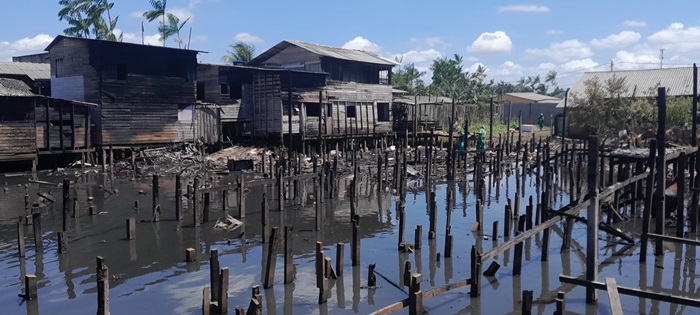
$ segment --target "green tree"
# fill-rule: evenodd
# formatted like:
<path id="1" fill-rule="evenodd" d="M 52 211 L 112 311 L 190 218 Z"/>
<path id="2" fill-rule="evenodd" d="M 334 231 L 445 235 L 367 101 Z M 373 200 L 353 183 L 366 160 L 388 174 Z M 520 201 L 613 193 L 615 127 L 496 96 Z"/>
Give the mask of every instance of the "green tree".
<path id="1" fill-rule="evenodd" d="M 189 17 L 182 22 L 180 22 L 179 18 L 171 13 L 167 13 L 168 24 L 160 25 L 158 29 L 161 34 L 161 38 L 164 42 L 168 37 L 177 36 L 175 41 L 178 43 L 178 47 L 181 48 L 182 40 L 180 36 L 180 32 L 184 26 L 189 20 Z"/>
<path id="2" fill-rule="evenodd" d="M 256 47 L 252 44 L 248 44 L 241 41 L 239 41 L 234 44 L 229 45 L 229 49 L 226 53 L 221 59 L 223 63 L 232 64 L 237 61 L 241 61 L 248 62 L 252 60 L 255 54 Z"/>
<path id="3" fill-rule="evenodd" d="M 91 36 L 97 39 L 117 41 L 122 39 L 122 33 L 118 36 L 114 35 L 119 16 L 112 18 L 110 11 L 113 7 L 115 3 L 110 3 L 105 0 L 60 0 L 58 4 L 62 6 L 58 13 L 59 21 L 66 20 L 70 26 L 63 31 L 65 35 L 83 38 L 90 38 Z"/>
<path id="4" fill-rule="evenodd" d="M 424 72 L 418 71 L 413 63 L 405 65 L 392 73 L 392 86 L 398 89 L 406 91 L 410 94 L 414 95 L 418 95 L 418 91 L 425 91 L 425 87 L 423 82 L 420 78 L 426 73 Z M 397 62 L 401 63 L 402 59 L 396 58 Z"/>
<path id="5" fill-rule="evenodd" d="M 165 32 L 166 28 L 166 21 L 165 23 L 166 15 L 166 10 L 167 0 L 150 0 L 150 3 L 153 9 L 143 12 L 142 16 L 146 18 L 149 23 L 161 17 L 162 21 L 159 27 L 159 31 L 161 32 L 161 37 L 163 41 L 163 46 L 167 45 L 166 44 L 166 39 L 170 36 Z"/>

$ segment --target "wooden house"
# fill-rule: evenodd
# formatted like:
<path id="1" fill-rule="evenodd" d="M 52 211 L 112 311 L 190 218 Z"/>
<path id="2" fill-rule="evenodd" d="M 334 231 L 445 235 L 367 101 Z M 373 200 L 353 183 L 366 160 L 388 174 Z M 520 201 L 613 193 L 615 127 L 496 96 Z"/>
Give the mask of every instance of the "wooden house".
<path id="1" fill-rule="evenodd" d="M 50 60 L 52 97 L 100 104 L 99 111 L 94 112 L 92 118 L 92 139 L 95 146 L 112 145 L 119 147 L 149 146 L 177 142 L 191 141 L 199 138 L 195 124 L 195 81 L 198 51 L 91 39 L 58 36 L 46 47 Z"/>
<path id="2" fill-rule="evenodd" d="M 244 106 L 247 117 L 252 118 L 249 123 L 249 128 L 254 135 L 268 135 L 273 132 L 282 135 L 291 133 L 294 137 L 303 141 L 321 138 L 331 139 L 369 137 L 379 134 L 392 132 L 391 107 L 392 97 L 391 70 L 396 63 L 369 52 L 323 46 L 295 41 L 283 41 L 253 59 L 247 66 L 270 69 L 268 72 L 259 72 L 253 79 L 250 90 L 246 89 Z M 323 75 L 324 83 L 317 86 L 318 75 Z M 282 85 L 288 85 L 290 89 L 285 89 Z"/>
<path id="3" fill-rule="evenodd" d="M 51 96 L 50 85 L 50 66 L 46 63 L 41 63 L 25 62 L 24 59 L 16 59 L 23 61 L 7 62 L 0 62 L 0 78 L 13 79 L 19 80 L 23 82 L 31 88 L 31 92 L 38 95 Z"/>
<path id="4" fill-rule="evenodd" d="M 245 131 L 246 117 L 245 113 L 241 111 L 241 104 L 243 96 L 243 82 L 236 80 L 230 73 L 234 66 L 228 65 L 206 64 L 198 64 L 197 69 L 196 99 L 198 108 L 206 108 L 212 111 L 212 115 L 216 114 L 221 123 L 219 127 L 221 140 L 226 142 L 241 136 Z"/>
<path id="5" fill-rule="evenodd" d="M 4 135 L 0 139 L 0 161 L 15 161 L 30 160 L 36 163 L 40 155 L 81 153 L 90 152 L 92 148 L 90 133 L 90 114 L 97 108 L 95 104 L 59 99 L 33 94 L 29 86 L 20 80 L 0 78 L 0 134 Z"/>

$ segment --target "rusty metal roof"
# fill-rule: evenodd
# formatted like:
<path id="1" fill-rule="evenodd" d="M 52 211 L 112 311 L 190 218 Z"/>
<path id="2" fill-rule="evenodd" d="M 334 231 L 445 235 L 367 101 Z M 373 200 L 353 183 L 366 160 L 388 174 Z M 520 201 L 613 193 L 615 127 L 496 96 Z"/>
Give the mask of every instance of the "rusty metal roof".
<path id="1" fill-rule="evenodd" d="M 398 63 L 370 52 L 358 50 L 339 48 L 290 40 L 284 40 L 251 60 L 249 64 L 254 65 L 262 64 L 262 63 L 290 46 L 296 46 L 303 49 L 320 56 L 344 60 L 390 66 L 398 65 Z"/>
<path id="2" fill-rule="evenodd" d="M 506 95 L 509 95 L 515 97 L 526 99 L 531 101 L 534 103 L 553 103 L 558 102 L 562 99 L 556 97 L 545 95 L 540 94 L 532 92 L 514 92 L 512 93 L 506 93 Z"/>
<path id="3" fill-rule="evenodd" d="M 43 63 L 36 63 L 14 62 L 0 62 L 0 74 L 19 75 L 24 75 L 28 76 L 32 80 L 46 80 L 50 79 L 50 65 Z"/>
<path id="4" fill-rule="evenodd" d="M 656 87 L 666 87 L 667 96 L 692 96 L 693 67 L 681 67 L 677 68 L 654 69 L 642 70 L 620 71 L 594 72 L 587 72 L 570 88 L 569 97 L 575 96 L 580 97 L 585 97 L 585 82 L 589 80 L 598 80 L 602 83 L 614 77 L 621 78 L 625 78 L 625 82 L 629 88 L 621 97 L 644 97 L 656 95 Z M 557 107 L 564 107 L 564 99 L 558 103 Z M 571 101 L 567 106 L 572 106 Z"/>
<path id="5" fill-rule="evenodd" d="M 32 96 L 36 95 L 31 92 L 31 88 L 26 84 L 20 80 L 0 78 L 0 96 Z"/>

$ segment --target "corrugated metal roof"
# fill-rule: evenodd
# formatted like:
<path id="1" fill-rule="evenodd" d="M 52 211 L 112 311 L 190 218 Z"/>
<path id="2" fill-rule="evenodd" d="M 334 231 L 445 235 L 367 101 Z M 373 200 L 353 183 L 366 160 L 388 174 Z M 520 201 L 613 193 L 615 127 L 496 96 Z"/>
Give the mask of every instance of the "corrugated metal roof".
<path id="1" fill-rule="evenodd" d="M 506 95 L 508 95 L 516 97 L 530 100 L 533 102 L 551 102 L 551 103 L 560 101 L 561 99 L 556 97 L 530 92 L 515 92 L 513 93 L 506 93 Z"/>
<path id="2" fill-rule="evenodd" d="M 48 64 L 33 63 L 13 62 L 0 62 L 0 74 L 23 75 L 27 75 L 30 79 L 35 80 L 46 80 L 50 79 L 50 65 Z"/>
<path id="3" fill-rule="evenodd" d="M 598 79 L 602 83 L 614 76 L 619 78 L 623 77 L 629 88 L 627 92 L 620 96 L 625 97 L 638 97 L 649 96 L 650 90 L 655 96 L 657 87 L 666 87 L 667 96 L 688 96 L 692 95 L 692 89 L 693 67 L 680 67 L 678 68 L 655 69 L 643 70 L 621 71 L 595 72 L 587 72 L 570 88 L 569 95 L 570 99 L 573 95 L 580 97 L 585 97 L 585 81 Z M 558 103 L 557 107 L 564 107 L 564 99 Z M 568 106 L 572 106 L 570 101 Z"/>
<path id="4" fill-rule="evenodd" d="M 0 78 L 0 96 L 33 96 L 35 95 L 31 92 L 31 88 L 23 82 L 19 80 L 14 79 L 10 79 Z"/>
<path id="5" fill-rule="evenodd" d="M 404 95 L 400 95 L 393 98 L 393 101 L 412 105 L 416 105 L 416 100 L 418 104 L 450 104 L 452 101 L 452 99 L 447 97 L 431 96 L 422 96 Z"/>
<path id="6" fill-rule="evenodd" d="M 261 54 L 249 62 L 249 64 L 254 65 L 262 64 L 262 63 L 278 53 L 291 46 L 296 46 L 318 55 L 338 59 L 358 62 L 392 66 L 398 65 L 398 63 L 370 52 L 360 50 L 356 50 L 332 47 L 314 44 L 291 40 L 284 40 Z"/>

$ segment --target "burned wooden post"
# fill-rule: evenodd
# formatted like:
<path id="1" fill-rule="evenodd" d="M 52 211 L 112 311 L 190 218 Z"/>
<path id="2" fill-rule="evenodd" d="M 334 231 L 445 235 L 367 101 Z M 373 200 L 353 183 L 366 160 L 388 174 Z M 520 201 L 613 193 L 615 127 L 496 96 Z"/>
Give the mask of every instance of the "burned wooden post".
<path id="1" fill-rule="evenodd" d="M 359 233 L 360 224 L 359 223 L 359 216 L 356 215 L 352 221 L 352 237 L 351 254 L 352 266 L 360 266 L 360 245 L 361 239 Z"/>
<path id="2" fill-rule="evenodd" d="M 160 221 L 160 217 L 159 194 L 159 182 L 158 175 L 154 173 L 152 180 L 152 205 L 153 217 L 152 221 L 154 222 L 158 222 Z"/>
<path id="3" fill-rule="evenodd" d="M 565 292 L 561 291 L 560 290 L 557 294 L 556 303 L 556 308 L 555 315 L 564 315 L 566 311 L 565 310 Z"/>
<path id="4" fill-rule="evenodd" d="M 666 177 L 666 171 L 665 146 L 666 140 L 665 136 L 666 124 L 666 89 L 659 86 L 657 99 L 658 107 L 657 148 L 658 152 L 656 165 L 657 169 L 657 177 L 656 190 L 653 197 L 657 204 L 654 208 L 656 211 L 655 230 L 655 234 L 661 235 L 665 235 L 665 199 Z M 656 237 L 654 255 L 663 255 L 663 239 Z M 593 281 L 594 279 L 586 279 Z"/>
<path id="5" fill-rule="evenodd" d="M 205 192 L 203 195 L 202 219 L 204 223 L 209 222 L 210 218 L 210 192 Z"/>
<path id="6" fill-rule="evenodd" d="M 70 182 L 67 178 L 63 180 L 62 211 L 62 231 L 67 231 L 68 227 L 68 215 L 70 203 Z"/>
<path id="7" fill-rule="evenodd" d="M 211 290 L 210 286 L 205 286 L 202 291 L 203 295 L 202 306 L 202 315 L 210 315 L 212 306 L 211 301 Z"/>
<path id="8" fill-rule="evenodd" d="M 185 261 L 189 263 L 190 262 L 192 262 L 196 260 L 196 254 L 194 248 L 187 248 L 185 254 Z"/>
<path id="9" fill-rule="evenodd" d="M 210 301 L 218 301 L 219 297 L 220 288 L 219 275 L 220 265 L 219 258 L 218 249 L 214 248 L 210 250 L 210 276 L 211 294 Z"/>
<path id="10" fill-rule="evenodd" d="M 675 174 L 677 179 L 677 197 L 676 220 L 676 237 L 684 237 L 685 213 L 685 180 L 686 160 L 686 156 L 685 152 L 681 152 L 678 158 L 678 169 Z"/>
<path id="11" fill-rule="evenodd" d="M 496 261 L 492 261 L 488 268 L 483 272 L 483 275 L 488 277 L 492 277 L 495 276 L 496 273 L 500 267 L 500 264 Z"/>
<path id="12" fill-rule="evenodd" d="M 263 288 L 270 288 L 273 286 L 274 278 L 274 273 L 276 262 L 276 239 L 277 235 L 278 227 L 273 227 L 270 233 L 268 247 L 268 249 L 265 266 L 265 275 L 263 279 Z"/>
<path id="13" fill-rule="evenodd" d="M 445 258 L 449 258 L 452 256 L 453 246 L 453 237 L 450 233 L 449 228 L 445 237 L 445 241 L 444 256 Z"/>
<path id="14" fill-rule="evenodd" d="M 97 315 L 110 315 L 109 304 L 109 272 L 104 260 L 103 256 L 97 256 L 96 259 L 97 264 L 96 268 L 97 280 L 97 298 L 98 302 L 97 309 Z"/>
<path id="15" fill-rule="evenodd" d="M 135 239 L 135 228 L 136 230 L 135 221 L 136 223 L 135 217 L 131 217 L 126 220 L 126 238 L 127 240 L 131 240 Z"/>
<path id="16" fill-rule="evenodd" d="M 284 284 L 292 283 L 294 279 L 293 251 L 293 243 L 292 239 L 293 235 L 292 230 L 292 226 L 285 226 L 284 229 Z"/>
<path id="17" fill-rule="evenodd" d="M 182 220 L 182 208 L 181 210 L 182 202 L 182 195 L 181 180 L 181 176 L 180 174 L 176 174 L 175 179 L 175 219 L 178 220 Z"/>
<path id="18" fill-rule="evenodd" d="M 647 249 L 648 243 L 648 235 L 650 227 L 651 213 L 653 211 L 652 207 L 656 205 L 653 194 L 654 192 L 653 186 L 655 179 L 655 172 L 657 147 L 656 139 L 652 139 L 649 144 L 649 157 L 648 162 L 650 175 L 646 179 L 644 197 L 645 195 L 643 214 L 642 233 L 640 243 L 640 262 L 646 262 Z"/>
<path id="19" fill-rule="evenodd" d="M 409 290 L 409 315 L 418 315 L 423 314 L 423 293 L 420 288 L 420 284 L 422 281 L 422 274 L 413 274 L 411 277 L 411 284 Z"/>
<path id="20" fill-rule="evenodd" d="M 476 297 L 480 296 L 480 291 L 482 263 L 481 258 L 481 254 L 475 245 L 472 245 L 471 250 L 471 260 L 470 265 L 471 269 L 470 288 L 470 297 Z"/>
<path id="21" fill-rule="evenodd" d="M 421 249 L 422 241 L 422 225 L 417 225 L 415 229 L 414 236 L 414 248 L 415 250 L 419 250 Z"/>
<path id="22" fill-rule="evenodd" d="M 587 222 L 586 271 L 586 281 L 597 281 L 598 265 L 598 225 L 599 219 L 598 180 L 597 176 L 598 162 L 598 153 L 599 145 L 598 136 L 589 136 L 588 159 L 588 190 L 590 197 L 590 204 L 587 211 Z M 586 287 L 586 301 L 590 303 L 597 300 L 597 291 L 591 287 Z"/>
<path id="23" fill-rule="evenodd" d="M 405 244 L 405 206 L 403 201 L 398 201 L 398 205 L 399 227 L 398 244 L 398 248 L 400 251 Z"/>
<path id="24" fill-rule="evenodd" d="M 314 178 L 314 185 L 315 191 L 314 195 L 316 200 L 315 205 L 315 230 L 320 231 L 322 223 L 322 212 L 321 208 L 322 202 L 322 188 L 321 184 L 322 180 L 322 176 L 320 173 L 319 176 Z"/>
<path id="25" fill-rule="evenodd" d="M 532 314 L 533 290 L 523 290 L 522 293 L 521 314 L 524 315 L 528 315 Z"/>
<path id="26" fill-rule="evenodd" d="M 341 242 L 336 244 L 336 274 L 339 277 L 343 275 L 344 261 L 344 243 Z"/>
<path id="27" fill-rule="evenodd" d="M 239 211 L 239 215 L 241 219 L 245 218 L 245 186 L 244 177 L 242 173 L 238 178 L 237 185 L 237 193 L 238 197 L 237 202 L 237 207 Z"/>
<path id="28" fill-rule="evenodd" d="M 261 208 L 261 221 L 262 229 L 261 227 L 262 237 L 262 243 L 266 243 L 268 240 L 270 233 L 270 225 L 269 208 L 267 203 L 266 194 L 264 191 L 262 195 Z"/>
<path id="29" fill-rule="evenodd" d="M 24 282 L 25 286 L 24 294 L 22 296 L 25 300 L 29 300 L 36 299 L 38 296 L 37 278 L 36 275 L 32 274 L 26 274 L 24 278 Z"/>
<path id="30" fill-rule="evenodd" d="M 41 213 L 33 213 L 32 216 L 33 231 L 34 233 L 35 247 L 37 251 L 39 251 L 43 250 L 43 237 L 41 225 Z"/>
<path id="31" fill-rule="evenodd" d="M 24 233 L 23 226 L 21 220 L 18 220 L 16 223 L 17 228 L 18 248 L 18 253 L 19 257 L 25 257 L 25 246 Z"/>
<path id="32" fill-rule="evenodd" d="M 283 211 L 284 209 L 285 189 L 284 185 L 285 186 L 282 169 L 281 171 L 280 169 L 277 179 L 278 196 L 277 197 L 278 205 L 278 209 L 279 211 Z"/>
<path id="33" fill-rule="evenodd" d="M 218 314 L 228 314 L 228 299 L 229 277 L 229 267 L 225 267 L 221 269 L 219 275 L 219 288 L 218 286 L 219 291 L 217 295 L 218 299 L 217 300 L 217 306 Z"/>
<path id="34" fill-rule="evenodd" d="M 519 276 L 521 273 L 522 262 L 523 250 L 523 242 L 520 242 L 515 245 L 514 253 L 513 266 L 513 276 Z"/>
<path id="35" fill-rule="evenodd" d="M 198 212 L 198 208 L 199 180 L 200 179 L 196 178 L 194 180 L 192 196 L 192 208 L 193 222 L 193 226 L 198 227 L 200 226 L 200 221 Z M 212 288 L 212 291 L 214 291 L 214 288 Z"/>
<path id="36" fill-rule="evenodd" d="M 507 204 L 505 205 L 504 224 L 504 237 L 510 237 L 512 214 L 510 208 L 511 207 Z"/>
<path id="37" fill-rule="evenodd" d="M 325 272 L 324 270 L 325 266 L 324 261 L 325 253 L 323 250 L 323 245 L 321 241 L 317 241 L 315 245 L 315 264 L 316 284 L 317 288 L 322 289 L 324 284 L 325 276 Z"/>

